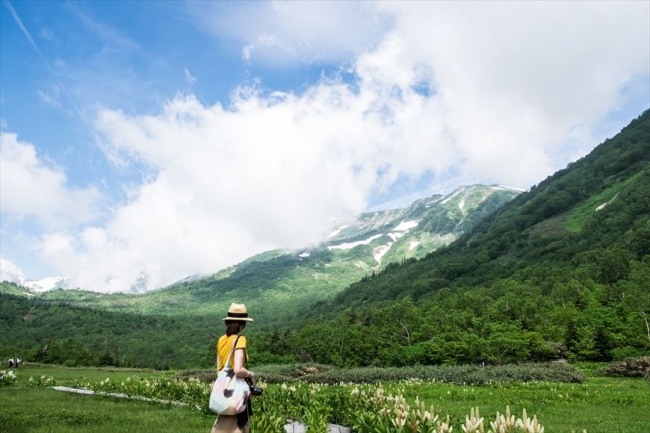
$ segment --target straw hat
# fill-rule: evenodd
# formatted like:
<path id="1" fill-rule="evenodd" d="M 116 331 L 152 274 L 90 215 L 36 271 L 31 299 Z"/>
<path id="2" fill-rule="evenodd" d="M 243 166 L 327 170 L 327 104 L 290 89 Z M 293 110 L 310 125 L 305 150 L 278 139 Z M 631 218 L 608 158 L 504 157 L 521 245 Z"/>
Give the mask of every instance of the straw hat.
<path id="1" fill-rule="evenodd" d="M 232 303 L 227 313 L 227 317 L 221 320 L 245 321 L 253 321 L 253 319 L 248 317 L 248 313 L 244 304 L 240 304 Z"/>

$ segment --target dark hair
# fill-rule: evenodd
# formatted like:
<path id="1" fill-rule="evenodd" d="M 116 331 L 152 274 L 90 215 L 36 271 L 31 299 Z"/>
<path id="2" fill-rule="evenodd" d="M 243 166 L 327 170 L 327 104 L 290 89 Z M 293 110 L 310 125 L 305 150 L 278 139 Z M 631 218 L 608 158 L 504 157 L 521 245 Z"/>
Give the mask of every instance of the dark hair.
<path id="1" fill-rule="evenodd" d="M 227 320 L 225 321 L 226 329 L 226 335 L 229 336 L 235 334 L 237 334 L 242 331 L 245 327 L 246 323 L 245 321 Z"/>

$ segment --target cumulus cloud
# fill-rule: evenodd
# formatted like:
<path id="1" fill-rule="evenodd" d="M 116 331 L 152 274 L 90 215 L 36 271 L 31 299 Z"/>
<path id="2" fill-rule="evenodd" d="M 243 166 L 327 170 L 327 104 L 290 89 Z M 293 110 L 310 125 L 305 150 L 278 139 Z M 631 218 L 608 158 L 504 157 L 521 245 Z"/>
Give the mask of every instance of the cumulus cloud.
<path id="1" fill-rule="evenodd" d="M 80 188 L 67 186 L 67 178 L 63 169 L 40 158 L 32 144 L 19 141 L 16 134 L 1 132 L 0 137 L 0 211 L 4 214 L 20 219 L 28 217 L 36 218 L 43 225 L 50 228 L 57 228 L 91 221 L 96 215 L 96 207 L 101 197 L 96 187 Z"/>
<path id="2" fill-rule="evenodd" d="M 527 188 L 586 152 L 604 138 L 597 122 L 629 103 L 629 95 L 648 94 L 650 32 L 648 3 L 433 2 L 321 3 L 244 3 L 232 13 L 210 18 L 203 13 L 204 25 L 238 40 L 252 62 L 270 46 L 306 62 L 319 58 L 333 63 L 346 59 L 353 81 L 329 77 L 298 93 L 274 91 L 256 86 L 237 88 L 232 94 L 230 105 L 207 104 L 192 95 L 173 97 L 157 115 L 144 115 L 101 109 L 94 125 L 109 160 L 146 168 L 151 174 L 144 183 L 129 191 L 128 200 L 116 207 L 107 224 L 85 227 L 81 232 L 54 232 L 43 237 L 43 254 L 82 287 L 98 290 L 125 290 L 144 275 L 153 289 L 193 274 L 213 272 L 262 251 L 278 247 L 301 247 L 320 240 L 332 217 L 355 214 L 365 209 L 371 196 L 389 188 L 398 179 L 417 179 L 425 173 L 432 177 L 434 186 L 467 183 L 498 183 Z M 59 171 L 43 168 L 64 195 L 71 196 Z M 330 27 L 340 13 L 347 30 L 362 29 L 357 35 Z M 41 209 L 35 203 L 22 205 L 16 196 L 7 207 Z M 25 167 L 40 167 L 38 160 L 26 158 Z M 351 43 L 336 48 L 339 33 Z M 235 15 L 232 27 L 216 25 Z M 349 8 L 372 8 L 355 14 L 348 16 Z M 371 35 L 364 39 L 363 25 L 372 25 Z M 648 95 L 638 109 L 647 108 Z M 264 61 L 286 61 L 272 56 Z M 28 153 L 29 145 L 18 149 Z"/>
<path id="3" fill-rule="evenodd" d="M 397 24 L 392 35 L 403 42 L 402 63 L 408 65 L 424 64 L 432 68 L 432 84 L 447 114 L 446 123 L 456 134 L 458 147 L 468 156 L 468 168 L 484 177 L 497 167 L 504 168 L 526 183 L 526 171 L 538 179 L 569 157 L 583 154 L 593 143 L 594 137 L 585 133 L 584 125 L 592 126 L 611 111 L 625 105 L 625 98 L 645 94 L 645 103 L 640 109 L 646 108 L 649 100 L 648 77 L 650 65 L 650 5 L 639 2 L 493 2 L 465 3 L 440 2 L 409 4 L 381 2 L 380 6 L 393 13 Z M 517 163 L 509 166 L 501 159 L 504 153 L 511 154 Z M 565 148 L 571 142 L 574 148 Z"/>

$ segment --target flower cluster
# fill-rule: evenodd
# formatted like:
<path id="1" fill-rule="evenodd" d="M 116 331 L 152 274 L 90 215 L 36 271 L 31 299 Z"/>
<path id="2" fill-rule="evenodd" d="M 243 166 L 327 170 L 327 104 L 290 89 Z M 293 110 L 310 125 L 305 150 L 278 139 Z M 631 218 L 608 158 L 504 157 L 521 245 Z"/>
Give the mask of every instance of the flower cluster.
<path id="1" fill-rule="evenodd" d="M 108 378 L 95 383 L 88 383 L 81 381 L 76 381 L 74 385 L 80 388 L 90 389 L 96 392 L 115 393 L 120 393 L 129 396 L 138 396 L 166 401 L 170 403 L 175 402 L 187 403 L 191 407 L 206 412 L 208 411 L 207 406 L 209 401 L 210 385 L 201 382 L 195 379 L 184 380 L 180 380 L 161 377 L 159 378 L 142 378 L 133 376 L 119 382 L 113 381 Z"/>
<path id="2" fill-rule="evenodd" d="M 12 370 L 9 370 L 9 372 L 1 371 L 0 374 L 0 387 L 8 387 L 13 385 L 16 383 L 17 379 Z"/>
<path id="3" fill-rule="evenodd" d="M 390 388 L 390 392 L 382 385 L 354 385 L 346 384 L 330 385 L 298 383 L 270 385 L 261 382 L 257 384 L 265 390 L 263 395 L 255 398 L 255 415 L 251 421 L 256 431 L 280 431 L 284 425 L 293 421 L 299 421 L 305 424 L 307 433 L 327 431 L 327 423 L 346 424 L 359 433 L 451 433 L 454 429 L 450 415 L 442 417 L 440 409 L 427 405 L 418 398 L 410 402 L 404 397 L 403 383 Z M 130 377 L 122 381 L 112 381 L 108 378 L 93 384 L 77 381 L 76 386 L 101 392 L 122 393 L 131 396 L 136 396 L 187 403 L 190 407 L 209 413 L 207 408 L 211 385 L 195 379 L 146 378 Z M 480 416 L 478 408 L 472 408 L 464 423 L 459 426 L 463 433 L 544 433 L 544 427 L 540 425 L 536 417 L 529 418 L 524 410 L 521 418 L 514 417 L 507 406 L 505 414 L 498 413 L 492 421 Z M 44 376 L 39 382 L 46 383 Z"/>
<path id="4" fill-rule="evenodd" d="M 56 383 L 55 379 L 51 376 L 44 376 L 44 375 L 39 378 L 30 377 L 28 380 L 28 386 L 33 387 L 51 387 L 56 385 Z"/>
<path id="5" fill-rule="evenodd" d="M 490 422 L 490 428 L 487 433 L 513 433 L 517 432 L 526 433 L 544 433 L 544 427 L 539 424 L 535 415 L 532 419 L 528 417 L 525 409 L 523 409 L 522 418 L 515 419 L 515 415 L 511 415 L 509 406 L 507 406 L 505 415 L 501 414 L 497 412 L 495 420 Z M 464 433 L 484 433 L 484 418 L 480 417 L 478 408 L 472 408 L 470 416 L 466 416 L 466 421 L 462 428 Z"/>

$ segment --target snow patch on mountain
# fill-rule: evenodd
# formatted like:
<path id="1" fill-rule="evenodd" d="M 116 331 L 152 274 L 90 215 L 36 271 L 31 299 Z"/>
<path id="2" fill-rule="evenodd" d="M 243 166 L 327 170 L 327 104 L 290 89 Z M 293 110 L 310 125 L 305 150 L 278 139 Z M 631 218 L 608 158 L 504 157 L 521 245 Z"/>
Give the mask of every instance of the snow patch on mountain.
<path id="1" fill-rule="evenodd" d="M 380 234 L 372 236 L 366 240 L 340 244 L 332 246 L 327 246 L 328 250 L 340 249 L 345 250 L 353 248 L 360 245 L 367 245 L 373 241 L 374 240 L 382 236 L 383 236 L 383 234 Z"/>
<path id="2" fill-rule="evenodd" d="M 390 249 L 393 244 L 400 238 L 407 234 L 409 230 L 418 226 L 419 221 L 415 220 L 404 220 L 388 234 L 392 241 L 387 242 L 387 244 L 376 247 L 373 251 L 373 256 L 377 263 L 380 264 L 383 257 Z M 382 235 L 376 235 L 375 238 Z"/>
<path id="3" fill-rule="evenodd" d="M 617 193 L 611 200 L 600 205 L 595 209 L 596 212 L 601 210 L 605 208 L 610 204 L 618 197 L 619 193 Z"/>
<path id="4" fill-rule="evenodd" d="M 385 245 L 382 245 L 378 247 L 376 247 L 373 251 L 373 257 L 380 265 L 382 257 L 387 253 L 393 244 L 393 242 L 389 242 Z"/>
<path id="5" fill-rule="evenodd" d="M 336 236 L 344 229 L 348 227 L 347 225 L 344 225 L 335 230 L 327 236 L 329 237 L 327 238 L 331 238 Z"/>
<path id="6" fill-rule="evenodd" d="M 452 194 L 443 200 L 442 199 L 441 204 L 445 204 L 451 200 L 456 196 L 465 190 L 465 187 L 460 187 L 462 188 L 459 188 Z"/>
<path id="7" fill-rule="evenodd" d="M 520 188 L 515 187 L 500 185 L 494 185 L 490 188 L 497 190 L 502 190 L 515 191 L 524 192 L 527 190 Z"/>
<path id="8" fill-rule="evenodd" d="M 29 288 L 31 290 L 37 292 L 43 292 L 60 289 L 68 289 L 68 282 L 69 278 L 66 276 L 54 276 L 52 277 L 47 277 L 43 279 L 36 281 L 28 281 L 23 284 L 23 287 Z"/>
<path id="9" fill-rule="evenodd" d="M 409 245 L 409 246 L 408 250 L 410 251 L 417 247 L 420 243 L 421 242 L 415 241 L 411 241 Z"/>
<path id="10" fill-rule="evenodd" d="M 463 199 L 459 202 L 458 206 L 461 211 L 461 212 L 465 213 L 464 209 L 465 203 L 465 199 Z M 485 198 L 485 196 L 483 196 L 483 201 Z"/>
<path id="11" fill-rule="evenodd" d="M 0 281 L 14 283 L 19 286 L 27 289 L 33 292 L 41 293 L 53 290 L 68 289 L 68 285 L 69 277 L 65 276 L 56 276 L 48 277 L 38 280 L 30 280 L 18 275 L 6 271 L 2 271 L 0 274 Z"/>
<path id="12" fill-rule="evenodd" d="M 413 228 L 417 226 L 419 223 L 419 221 L 412 220 L 414 221 L 404 221 L 397 226 L 397 227 L 393 229 L 396 231 L 408 231 Z"/>

